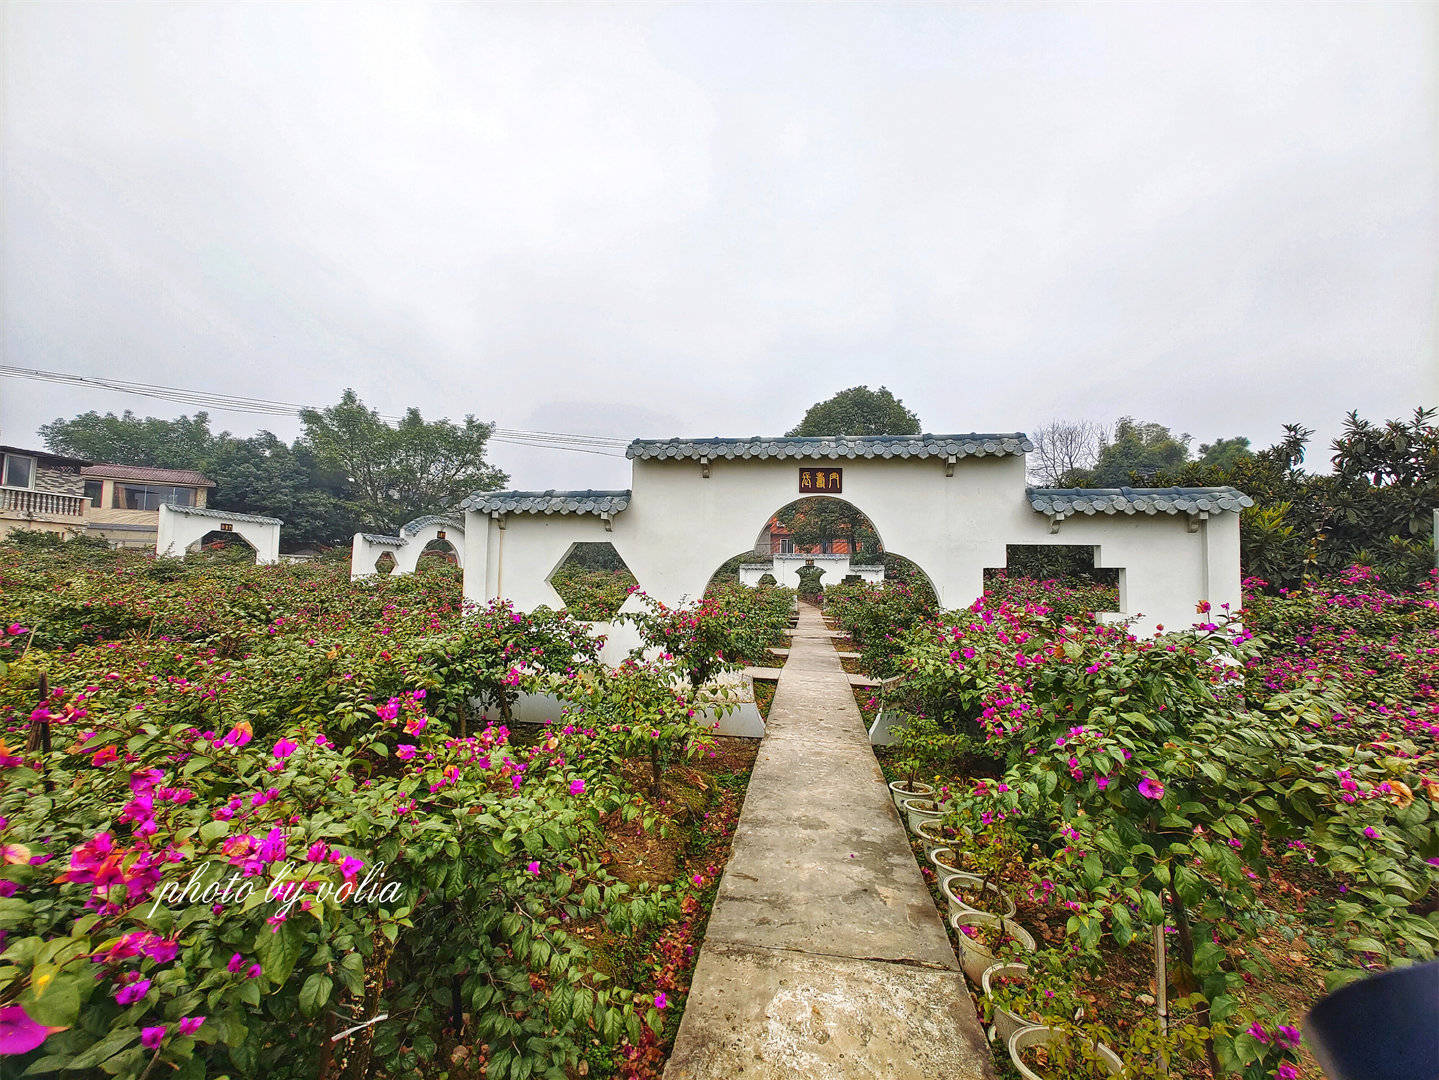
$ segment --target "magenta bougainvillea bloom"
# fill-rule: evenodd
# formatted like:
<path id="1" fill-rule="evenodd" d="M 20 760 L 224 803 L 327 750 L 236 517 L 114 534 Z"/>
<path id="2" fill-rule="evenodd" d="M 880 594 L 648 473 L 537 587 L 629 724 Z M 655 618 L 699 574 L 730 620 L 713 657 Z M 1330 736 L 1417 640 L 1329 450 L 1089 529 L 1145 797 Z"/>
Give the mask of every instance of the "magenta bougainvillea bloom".
<path id="1" fill-rule="evenodd" d="M 577 779 L 572 781 L 569 787 L 570 794 L 575 795 L 582 794 L 585 789 L 585 782 L 581 779 Z"/>
<path id="2" fill-rule="evenodd" d="M 0 1007 L 0 1055 L 13 1055 L 26 1053 L 40 1046 L 49 1034 L 49 1029 L 34 1020 L 19 1006 Z"/>
<path id="3" fill-rule="evenodd" d="M 298 744 L 292 740 L 281 738 L 274 746 L 272 751 L 273 755 L 276 759 L 283 760 L 289 757 L 298 748 Z"/>
<path id="4" fill-rule="evenodd" d="M 206 1017 L 202 1015 L 197 1016 L 183 1017 L 178 1021 L 178 1032 L 182 1035 L 190 1035 L 197 1031 L 205 1021 Z"/>
<path id="5" fill-rule="evenodd" d="M 664 992 L 660 992 L 655 995 L 654 1002 L 654 1007 L 657 1009 L 662 1010 L 666 1008 L 668 1003 L 666 994 Z"/>
<path id="6" fill-rule="evenodd" d="M 408 761 L 414 757 L 417 751 L 416 745 L 411 744 L 399 744 L 397 749 L 396 756 L 401 760 Z"/>
<path id="7" fill-rule="evenodd" d="M 141 1044 L 148 1049 L 157 1049 L 163 1040 L 167 1030 L 164 1025 L 141 1028 Z"/>
<path id="8" fill-rule="evenodd" d="M 124 987 L 116 993 L 115 998 L 116 1002 L 121 1005 L 128 1005 L 140 1000 L 145 997 L 151 985 L 151 979 L 142 979 Z"/>
<path id="9" fill-rule="evenodd" d="M 537 875 L 540 870 L 540 865 L 538 861 L 531 861 L 527 866 L 527 871 L 533 875 Z"/>
<path id="10" fill-rule="evenodd" d="M 1166 790 L 1160 781 L 1144 776 L 1138 786 L 1139 793 L 1148 799 L 1161 800 Z"/>

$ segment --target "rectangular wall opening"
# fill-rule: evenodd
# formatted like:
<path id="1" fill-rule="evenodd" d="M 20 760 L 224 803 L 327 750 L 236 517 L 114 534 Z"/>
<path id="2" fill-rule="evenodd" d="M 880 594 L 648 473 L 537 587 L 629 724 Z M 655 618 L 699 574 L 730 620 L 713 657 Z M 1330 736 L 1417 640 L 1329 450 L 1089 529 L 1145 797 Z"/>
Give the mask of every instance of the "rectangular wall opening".
<path id="1" fill-rule="evenodd" d="M 1006 567 L 984 570 L 984 590 L 992 596 L 1039 599 L 1043 593 L 1050 592 L 1077 610 L 1096 612 L 1121 612 L 1123 573 L 1121 568 L 1095 566 L 1095 547 L 1091 545 L 1021 545 L 1006 546 Z"/>

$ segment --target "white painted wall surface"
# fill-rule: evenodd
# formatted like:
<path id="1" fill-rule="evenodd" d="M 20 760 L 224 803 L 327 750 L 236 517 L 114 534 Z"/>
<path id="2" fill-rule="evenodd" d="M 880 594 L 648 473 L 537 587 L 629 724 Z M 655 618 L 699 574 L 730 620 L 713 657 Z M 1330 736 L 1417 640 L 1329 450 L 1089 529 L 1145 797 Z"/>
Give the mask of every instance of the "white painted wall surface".
<path id="1" fill-rule="evenodd" d="M 1135 632 L 1149 635 L 1160 623 L 1170 630 L 1193 622 L 1198 601 L 1239 606 L 1238 517 L 1232 512 L 1215 515 L 1191 533 L 1187 515 L 1077 515 L 1063 521 L 1058 533 L 1051 535 L 1048 516 L 1033 511 L 1026 497 L 1023 456 L 962 458 L 948 477 L 943 459 L 715 460 L 706 479 L 697 460 L 634 460 L 630 507 L 614 516 L 611 532 L 596 515 L 510 514 L 504 524 L 471 511 L 467 516 L 465 594 L 478 604 L 506 596 L 520 609 L 563 605 L 546 580 L 575 541 L 610 541 L 646 592 L 668 604 L 699 596 L 714 571 L 736 552 L 753 548 L 754 540 L 774 512 L 799 498 L 798 469 L 805 465 L 843 468 L 843 498 L 869 517 L 887 551 L 912 559 L 932 582 L 944 608 L 967 606 L 982 590 L 983 570 L 1006 565 L 1005 544 L 1081 544 L 1096 547 L 1096 566 L 1122 567 L 1121 614 L 1138 616 Z"/>
<path id="2" fill-rule="evenodd" d="M 256 551 L 256 565 L 278 564 L 280 525 L 187 514 L 175 511 L 166 505 L 161 505 L 158 514 L 156 545 L 156 554 L 163 557 L 183 557 L 190 546 L 212 532 L 230 531 L 247 541 Z M 221 526 L 228 523 L 233 527 L 229 530 L 222 530 Z"/>

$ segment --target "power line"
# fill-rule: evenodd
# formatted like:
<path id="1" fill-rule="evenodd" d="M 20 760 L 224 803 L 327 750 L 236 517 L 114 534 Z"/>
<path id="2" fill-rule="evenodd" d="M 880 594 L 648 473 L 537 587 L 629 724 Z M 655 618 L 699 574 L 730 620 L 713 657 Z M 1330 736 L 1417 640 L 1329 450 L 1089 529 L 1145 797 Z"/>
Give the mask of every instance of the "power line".
<path id="1" fill-rule="evenodd" d="M 297 417 L 305 406 L 283 401 L 246 395 L 224 394 L 114 378 L 85 376 L 0 364 L 0 376 L 104 390 L 221 411 L 249 414 Z M 612 437 L 496 427 L 492 429 L 491 439 L 498 442 L 606 456 L 620 456 L 628 441 Z M 387 423 L 398 423 L 403 418 L 390 414 L 376 414 Z"/>

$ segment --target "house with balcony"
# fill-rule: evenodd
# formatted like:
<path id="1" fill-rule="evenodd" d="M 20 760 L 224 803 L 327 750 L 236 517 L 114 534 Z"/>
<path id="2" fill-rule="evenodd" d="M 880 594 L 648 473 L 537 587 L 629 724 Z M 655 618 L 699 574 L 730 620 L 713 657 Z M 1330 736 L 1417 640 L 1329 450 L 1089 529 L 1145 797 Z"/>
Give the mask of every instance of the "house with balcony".
<path id="1" fill-rule="evenodd" d="M 84 465 L 80 471 L 89 505 L 85 520 L 88 535 L 101 537 L 115 547 L 154 547 L 157 539 L 159 508 L 164 503 L 174 507 L 203 509 L 207 506 L 208 492 L 215 484 L 195 470 L 101 463 Z"/>
<path id="2" fill-rule="evenodd" d="M 88 501 L 81 471 L 89 463 L 83 460 L 42 451 L 10 446 L 0 446 L 0 540 L 16 530 L 36 530 L 54 533 L 66 539 L 86 533 Z"/>

